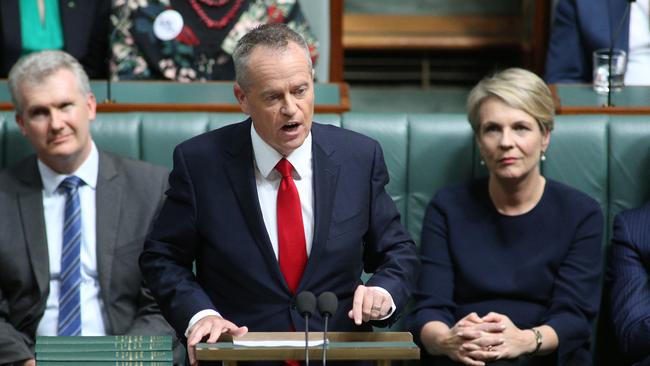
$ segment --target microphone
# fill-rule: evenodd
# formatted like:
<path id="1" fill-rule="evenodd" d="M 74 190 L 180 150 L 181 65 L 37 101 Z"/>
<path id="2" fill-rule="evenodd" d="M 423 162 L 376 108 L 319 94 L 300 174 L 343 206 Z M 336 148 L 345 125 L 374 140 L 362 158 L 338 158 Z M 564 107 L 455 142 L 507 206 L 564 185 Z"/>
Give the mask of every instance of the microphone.
<path id="1" fill-rule="evenodd" d="M 338 306 L 338 300 L 335 294 L 331 292 L 323 292 L 318 298 L 318 308 L 324 320 L 323 344 L 322 347 L 322 365 L 325 366 L 326 364 L 327 345 L 327 341 L 328 321 L 331 316 L 335 314 Z"/>
<path id="2" fill-rule="evenodd" d="M 612 106 L 612 81 L 613 63 L 612 63 L 614 48 L 615 41 L 617 40 L 621 30 L 621 28 L 626 18 L 628 18 L 630 13 L 631 8 L 631 4 L 637 0 L 627 0 L 627 4 L 624 13 L 616 27 L 613 34 L 610 34 L 610 43 L 608 63 L 608 73 L 607 84 L 608 88 L 607 95 L 607 106 Z"/>
<path id="3" fill-rule="evenodd" d="M 316 297 L 312 292 L 304 291 L 297 295 L 296 303 L 299 314 L 305 318 L 305 364 L 308 366 L 309 364 L 309 354 L 308 350 L 309 334 L 309 319 L 316 310 Z"/>

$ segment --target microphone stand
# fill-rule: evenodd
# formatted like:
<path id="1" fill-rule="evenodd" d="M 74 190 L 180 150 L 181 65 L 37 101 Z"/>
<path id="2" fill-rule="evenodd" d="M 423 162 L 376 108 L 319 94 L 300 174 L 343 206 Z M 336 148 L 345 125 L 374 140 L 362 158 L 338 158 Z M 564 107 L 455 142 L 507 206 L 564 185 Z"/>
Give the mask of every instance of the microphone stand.
<path id="1" fill-rule="evenodd" d="M 305 365 L 309 366 L 309 317 L 312 315 L 316 308 L 316 298 L 313 293 L 308 291 L 304 291 L 297 295 L 296 299 L 297 307 L 299 312 L 305 319 Z"/>
<path id="2" fill-rule="evenodd" d="M 620 20 L 610 40 L 610 45 L 608 59 L 608 71 L 607 84 L 608 88 L 607 93 L 607 106 L 609 107 L 613 106 L 612 101 L 612 84 L 613 62 L 614 42 L 617 40 L 622 26 L 626 18 L 628 18 L 630 13 L 631 7 L 631 3 L 637 0 L 627 0 L 627 4 L 623 16 Z"/>
<path id="3" fill-rule="evenodd" d="M 326 313 L 324 317 L 324 331 L 323 335 L 322 354 L 322 366 L 326 366 L 327 345 L 327 341 L 328 325 L 329 314 Z"/>
<path id="4" fill-rule="evenodd" d="M 335 294 L 331 292 L 324 292 L 319 296 L 318 301 L 318 307 L 320 312 L 323 317 L 324 321 L 323 343 L 322 346 L 322 365 L 326 366 L 327 354 L 327 343 L 328 321 L 331 316 L 335 313 L 338 306 L 338 300 Z"/>
<path id="5" fill-rule="evenodd" d="M 309 314 L 305 314 L 305 366 L 309 366 L 309 323 Z"/>

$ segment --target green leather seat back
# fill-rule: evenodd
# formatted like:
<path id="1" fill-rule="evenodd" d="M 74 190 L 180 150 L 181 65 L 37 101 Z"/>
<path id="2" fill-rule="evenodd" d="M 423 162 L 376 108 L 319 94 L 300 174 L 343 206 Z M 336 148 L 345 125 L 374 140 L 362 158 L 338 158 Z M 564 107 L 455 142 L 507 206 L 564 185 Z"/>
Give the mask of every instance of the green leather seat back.
<path id="1" fill-rule="evenodd" d="M 140 115 L 136 113 L 107 113 L 103 114 L 98 114 L 96 119 L 91 124 L 91 135 L 98 148 L 117 154 L 134 159 L 141 159 L 141 149 L 140 136 L 141 132 Z"/>
<path id="2" fill-rule="evenodd" d="M 609 218 L 611 223 L 615 215 L 622 210 L 637 207 L 642 205 L 650 200 L 650 116 L 613 116 L 609 125 L 610 141 L 609 170 L 610 189 L 609 200 Z"/>
<path id="3" fill-rule="evenodd" d="M 323 124 L 327 124 L 336 126 L 341 127 L 341 115 L 337 114 L 316 114 L 313 119 L 317 122 Z"/>
<path id="4" fill-rule="evenodd" d="M 14 118 L 12 118 L 7 120 L 5 131 L 5 167 L 10 166 L 26 157 L 34 152 L 33 148 L 27 140 L 22 134 Z"/>
<path id="5" fill-rule="evenodd" d="M 454 183 L 462 183 L 471 180 L 474 175 L 474 142 L 473 133 L 464 115 L 456 114 L 423 114 L 409 116 L 410 126 L 408 148 L 408 196 L 407 227 L 413 238 L 419 243 L 422 224 L 426 208 L 430 200 L 439 189 Z"/>
<path id="6" fill-rule="evenodd" d="M 650 116 L 611 116 L 609 126 L 609 150 L 608 161 L 609 171 L 608 224 L 609 238 L 611 234 L 613 219 L 620 211 L 640 206 L 650 200 Z M 606 305 L 608 300 L 604 299 L 598 325 L 596 349 L 596 365 L 611 365 L 619 363 L 622 357 L 613 334 L 610 315 Z"/>
<path id="7" fill-rule="evenodd" d="M 407 206 L 406 202 L 407 182 L 408 126 L 407 115 L 403 114 L 388 114 L 348 113 L 343 116 L 342 127 L 355 131 L 370 137 L 378 141 L 382 148 L 390 179 L 389 183 L 387 187 L 387 191 L 396 203 L 398 209 L 402 216 L 402 223 L 406 225 L 406 219 Z"/>
<path id="8" fill-rule="evenodd" d="M 542 164 L 542 172 L 545 176 L 573 187 L 587 194 L 593 198 L 600 204 L 604 214 L 607 215 L 608 185 L 608 149 L 607 116 L 597 115 L 583 115 L 579 116 L 557 116 L 555 128 L 551 135 L 550 145 L 546 154 L 547 158 Z"/>
<path id="9" fill-rule="evenodd" d="M 163 166 L 171 170 L 173 165 L 172 159 L 175 146 L 184 141 L 194 136 L 204 133 L 208 130 L 209 122 L 209 113 L 190 112 L 188 113 L 147 113 L 142 116 L 142 159 L 152 163 Z"/>
<path id="10" fill-rule="evenodd" d="M 227 125 L 239 122 L 246 120 L 248 116 L 242 113 L 211 113 L 209 117 L 209 130 L 211 130 L 223 127 Z"/>

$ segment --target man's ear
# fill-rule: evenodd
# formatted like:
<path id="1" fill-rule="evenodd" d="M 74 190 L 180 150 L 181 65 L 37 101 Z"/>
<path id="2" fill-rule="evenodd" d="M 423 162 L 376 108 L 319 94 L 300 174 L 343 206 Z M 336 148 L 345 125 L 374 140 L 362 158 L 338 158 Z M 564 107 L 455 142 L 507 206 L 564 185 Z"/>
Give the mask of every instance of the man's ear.
<path id="1" fill-rule="evenodd" d="M 20 113 L 16 112 L 15 117 L 16 122 L 19 127 L 21 132 L 23 136 L 26 136 L 25 122 Z"/>
<path id="2" fill-rule="evenodd" d="M 247 99 L 246 95 L 244 91 L 239 84 L 235 82 L 233 89 L 234 94 L 239 104 L 241 109 L 244 114 L 249 115 L 249 108 L 247 103 Z"/>
<path id="3" fill-rule="evenodd" d="M 96 110 L 97 104 L 95 95 L 93 93 L 89 93 L 86 103 L 87 103 L 87 107 L 89 112 L 89 121 L 93 121 L 96 117 Z"/>

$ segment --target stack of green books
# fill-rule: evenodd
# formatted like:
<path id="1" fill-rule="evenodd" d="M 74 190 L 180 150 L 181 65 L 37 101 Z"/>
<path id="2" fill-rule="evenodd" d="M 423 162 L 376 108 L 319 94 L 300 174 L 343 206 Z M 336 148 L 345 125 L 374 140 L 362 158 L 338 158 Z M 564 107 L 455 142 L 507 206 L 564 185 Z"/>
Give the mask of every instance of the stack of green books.
<path id="1" fill-rule="evenodd" d="M 36 336 L 36 361 L 38 366 L 62 366 L 66 365 L 103 366 L 173 366 L 172 340 L 170 336 L 139 336 L 125 335 L 123 336 L 96 336 L 62 337 Z"/>

